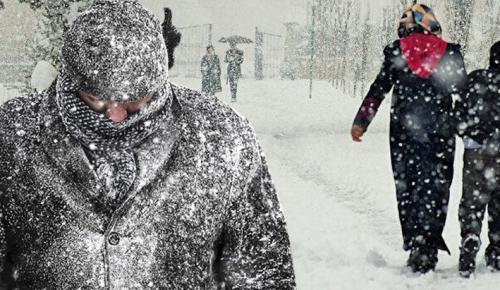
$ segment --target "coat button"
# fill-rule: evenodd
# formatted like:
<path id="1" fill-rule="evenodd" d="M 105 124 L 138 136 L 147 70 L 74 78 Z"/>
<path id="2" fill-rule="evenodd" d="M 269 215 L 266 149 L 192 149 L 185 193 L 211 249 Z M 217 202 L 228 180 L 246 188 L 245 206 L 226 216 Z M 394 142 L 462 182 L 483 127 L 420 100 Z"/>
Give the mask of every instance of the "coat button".
<path id="1" fill-rule="evenodd" d="M 109 244 L 114 245 L 112 246 L 118 245 L 120 241 L 120 237 L 118 233 L 114 232 L 111 232 L 109 235 L 108 240 Z"/>

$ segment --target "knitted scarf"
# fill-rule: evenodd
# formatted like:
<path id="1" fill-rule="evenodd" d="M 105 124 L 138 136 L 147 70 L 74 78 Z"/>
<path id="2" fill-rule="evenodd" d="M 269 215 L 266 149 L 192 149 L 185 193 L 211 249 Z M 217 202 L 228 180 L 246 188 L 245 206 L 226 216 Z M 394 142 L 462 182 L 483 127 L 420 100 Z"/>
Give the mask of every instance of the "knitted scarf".
<path id="1" fill-rule="evenodd" d="M 123 202 L 131 188 L 136 176 L 137 170 L 134 149 L 158 129 L 170 115 L 170 106 L 172 99 L 170 86 L 167 82 L 154 92 L 152 101 L 139 112 L 132 115 L 123 122 L 115 123 L 100 113 L 94 111 L 83 102 L 78 95 L 79 86 L 62 72 L 57 81 L 57 102 L 62 120 L 68 132 L 82 144 L 100 181 L 96 188 L 96 193 L 99 199 L 105 202 L 113 211 Z"/>

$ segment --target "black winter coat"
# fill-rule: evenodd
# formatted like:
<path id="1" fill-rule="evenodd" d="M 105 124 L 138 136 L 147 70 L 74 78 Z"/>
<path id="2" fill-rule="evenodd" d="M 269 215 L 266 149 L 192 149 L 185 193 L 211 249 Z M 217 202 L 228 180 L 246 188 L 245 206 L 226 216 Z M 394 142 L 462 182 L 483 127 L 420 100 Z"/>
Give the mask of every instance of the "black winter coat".
<path id="1" fill-rule="evenodd" d="M 460 135 L 469 137 L 480 144 L 487 145 L 496 145 L 497 149 L 500 144 L 500 68 L 496 67 L 491 67 L 490 69 L 484 70 L 478 70 L 471 73 L 468 78 L 468 84 L 462 95 L 461 101 L 457 105 L 456 110 L 456 114 L 459 121 L 457 129 Z"/>
<path id="2" fill-rule="evenodd" d="M 427 140 L 430 134 L 443 134 L 447 136 L 454 134 L 452 119 L 453 107 L 452 93 L 459 93 L 466 83 L 466 73 L 462 56 L 459 45 L 449 43 L 433 73 L 423 78 L 409 68 L 408 58 L 403 55 L 400 39 L 384 48 L 384 60 L 381 70 L 366 96 L 353 124 L 359 125 L 366 130 L 374 117 L 379 107 L 386 95 L 393 88 L 393 93 L 391 109 L 391 124 L 397 124 L 414 139 Z"/>
<path id="3" fill-rule="evenodd" d="M 385 58 L 381 70 L 364 100 L 353 123 L 367 129 L 387 93 L 393 88 L 390 124 L 391 159 L 398 202 L 398 207 L 402 229 L 405 251 L 424 245 L 428 247 L 449 251 L 441 234 L 445 224 L 449 192 L 452 181 L 455 144 L 455 132 L 452 93 L 459 93 L 466 80 L 466 76 L 463 59 L 458 45 L 447 43 L 436 36 L 416 33 L 396 41 L 384 49 Z"/>

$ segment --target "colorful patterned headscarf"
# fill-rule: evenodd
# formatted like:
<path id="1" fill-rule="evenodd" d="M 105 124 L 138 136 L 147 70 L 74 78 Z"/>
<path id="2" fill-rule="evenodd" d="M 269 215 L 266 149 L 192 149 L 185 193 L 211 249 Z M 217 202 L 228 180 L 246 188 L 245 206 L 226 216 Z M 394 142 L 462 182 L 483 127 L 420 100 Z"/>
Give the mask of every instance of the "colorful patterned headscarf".
<path id="1" fill-rule="evenodd" d="M 442 29 L 440 24 L 436 18 L 431 8 L 425 5 L 421 4 L 410 4 L 406 8 L 400 21 L 398 32 L 399 38 L 405 37 L 414 32 L 425 32 L 436 35 L 440 36 L 442 32 Z"/>

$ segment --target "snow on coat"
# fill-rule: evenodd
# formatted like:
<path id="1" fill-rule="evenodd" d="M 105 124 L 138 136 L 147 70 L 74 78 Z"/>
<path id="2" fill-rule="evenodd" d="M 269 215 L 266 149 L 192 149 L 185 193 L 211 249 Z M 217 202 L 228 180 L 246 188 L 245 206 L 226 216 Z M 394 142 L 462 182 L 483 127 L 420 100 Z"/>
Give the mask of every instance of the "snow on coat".
<path id="1" fill-rule="evenodd" d="M 95 202 L 97 178 L 80 144 L 65 129 L 55 103 L 54 87 L 43 93 L 15 99 L 3 105 L 0 110 L 0 252 L 1 288 L 90 289 L 294 289 L 295 285 L 289 242 L 284 217 L 263 156 L 252 130 L 247 121 L 212 97 L 207 97 L 191 90 L 172 85 L 175 98 L 171 108 L 174 118 L 169 118 L 160 129 L 136 149 L 138 175 L 127 198 L 113 214 L 107 215 L 99 209 Z"/>
<path id="2" fill-rule="evenodd" d="M 456 107 L 456 113 L 458 121 L 458 131 L 460 135 L 467 136 L 489 148 L 487 151 L 491 151 L 491 155 L 497 155 L 499 151 L 500 141 L 500 43 L 497 43 L 492 49 L 490 60 L 490 67 L 486 69 L 477 70 L 469 74 L 467 86 L 463 93 L 461 98 Z"/>
<path id="3" fill-rule="evenodd" d="M 232 48 L 225 52 L 226 53 L 225 57 L 224 62 L 228 64 L 227 67 L 227 73 L 229 78 L 232 79 L 236 79 L 241 77 L 242 73 L 241 69 L 241 65 L 244 61 L 243 57 L 244 53 L 242 50 L 236 48 Z"/>
<path id="4" fill-rule="evenodd" d="M 222 91 L 221 78 L 221 72 L 220 61 L 218 55 L 207 55 L 209 54 L 203 56 L 201 63 L 202 83 L 202 92 L 206 93 L 210 95 L 214 95 L 214 94 Z"/>
<path id="5" fill-rule="evenodd" d="M 390 136 L 391 158 L 398 202 L 398 207 L 403 236 L 403 249 L 408 250 L 423 245 L 433 248 L 449 251 L 442 237 L 447 211 L 449 192 L 453 175 L 453 166 L 455 147 L 455 136 L 452 94 L 458 94 L 466 83 L 466 73 L 459 45 L 447 43 L 436 36 L 422 33 L 414 33 L 387 46 L 384 51 L 385 58 L 380 72 L 373 83 L 356 116 L 354 123 L 366 130 L 373 119 L 386 94 L 393 90 L 391 109 Z"/>

